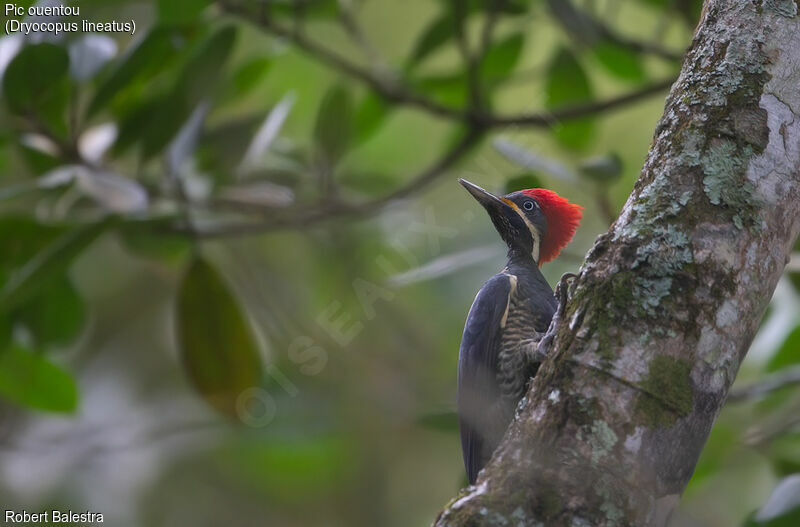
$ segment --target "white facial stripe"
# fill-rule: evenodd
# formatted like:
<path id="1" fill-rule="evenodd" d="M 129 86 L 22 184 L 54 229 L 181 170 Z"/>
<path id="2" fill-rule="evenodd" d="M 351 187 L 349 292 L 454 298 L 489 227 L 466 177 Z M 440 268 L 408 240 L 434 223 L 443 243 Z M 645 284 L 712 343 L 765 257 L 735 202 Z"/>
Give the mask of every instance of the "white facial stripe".
<path id="1" fill-rule="evenodd" d="M 519 215 L 526 225 L 530 232 L 533 241 L 531 255 L 534 261 L 538 263 L 540 248 L 540 242 L 538 232 L 537 230 L 524 213 L 514 202 L 505 198 L 500 198 L 508 205 Z"/>

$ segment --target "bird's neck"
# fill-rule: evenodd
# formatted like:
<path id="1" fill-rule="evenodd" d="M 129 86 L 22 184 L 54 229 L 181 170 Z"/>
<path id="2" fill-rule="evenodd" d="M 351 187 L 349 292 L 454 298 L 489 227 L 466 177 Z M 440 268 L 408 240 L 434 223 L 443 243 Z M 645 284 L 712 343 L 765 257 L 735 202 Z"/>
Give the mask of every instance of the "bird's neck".
<path id="1" fill-rule="evenodd" d="M 521 269 L 539 272 L 539 267 L 537 263 L 529 252 L 515 248 L 509 248 L 506 267 L 510 269 Z"/>

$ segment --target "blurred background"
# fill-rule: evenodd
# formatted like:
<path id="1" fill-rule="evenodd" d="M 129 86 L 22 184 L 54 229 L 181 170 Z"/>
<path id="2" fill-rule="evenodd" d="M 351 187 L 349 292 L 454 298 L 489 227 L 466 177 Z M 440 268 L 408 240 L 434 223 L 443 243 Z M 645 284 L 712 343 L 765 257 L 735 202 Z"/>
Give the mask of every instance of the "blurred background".
<path id="1" fill-rule="evenodd" d="M 699 17 L 701 2 L 694 0 L 278 0 L 214 2 L 206 0 L 83 0 L 76 2 L 16 2 L 18 8 L 72 6 L 78 13 L 4 12 L 0 57 L 0 497 L 4 509 L 94 511 L 113 526 L 426 526 L 465 482 L 454 411 L 456 361 L 463 322 L 475 293 L 504 263 L 505 249 L 482 210 L 455 181 L 461 176 L 497 193 L 543 185 L 586 207 L 584 220 L 572 244 L 542 271 L 553 286 L 563 272 L 576 271 L 594 240 L 614 220 L 638 176 L 667 94 Z M 671 526 L 796 525 L 800 489 L 800 356 L 800 261 L 792 259 Z"/>

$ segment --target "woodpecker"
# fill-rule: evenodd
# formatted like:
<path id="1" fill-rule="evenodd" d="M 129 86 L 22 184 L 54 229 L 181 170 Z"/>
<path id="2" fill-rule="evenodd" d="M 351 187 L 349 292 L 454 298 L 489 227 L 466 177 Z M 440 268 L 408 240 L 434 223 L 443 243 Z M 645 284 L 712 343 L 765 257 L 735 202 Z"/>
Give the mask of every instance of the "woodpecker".
<path id="1" fill-rule="evenodd" d="M 501 440 L 527 387 L 529 380 L 535 375 L 541 361 L 538 345 L 558 307 L 555 294 L 538 267 L 554 259 L 573 237 L 582 216 L 582 208 L 549 190 L 536 188 L 518 191 L 502 196 L 496 196 L 468 181 L 459 178 L 460 184 L 486 209 L 493 224 L 508 247 L 508 259 L 505 267 L 485 283 L 476 296 L 466 320 L 458 358 L 458 413 L 463 457 L 469 483 L 474 484 L 479 472 L 488 461 Z"/>

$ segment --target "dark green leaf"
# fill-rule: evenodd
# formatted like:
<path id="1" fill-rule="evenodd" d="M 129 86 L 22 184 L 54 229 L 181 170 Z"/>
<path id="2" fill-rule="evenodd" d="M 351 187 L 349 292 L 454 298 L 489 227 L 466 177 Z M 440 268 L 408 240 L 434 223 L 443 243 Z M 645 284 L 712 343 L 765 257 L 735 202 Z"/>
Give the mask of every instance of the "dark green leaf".
<path id="1" fill-rule="evenodd" d="M 542 183 L 539 177 L 532 173 L 525 173 L 509 179 L 505 182 L 505 193 L 510 193 L 526 189 L 543 187 Z"/>
<path id="2" fill-rule="evenodd" d="M 491 45 L 484 56 L 480 66 L 480 73 L 483 80 L 491 84 L 497 83 L 507 78 L 510 73 L 514 70 L 520 58 L 524 43 L 524 37 L 523 33 L 515 33 Z"/>
<path id="3" fill-rule="evenodd" d="M 592 51 L 597 59 L 606 69 L 610 73 L 619 78 L 624 80 L 637 82 L 645 79 L 645 72 L 639 55 L 628 47 L 609 41 L 603 41 L 594 46 Z"/>
<path id="4" fill-rule="evenodd" d="M 23 113 L 34 111 L 47 102 L 49 97 L 53 96 L 53 90 L 67 75 L 69 67 L 69 57 L 67 51 L 62 47 L 48 43 L 25 46 L 15 57 L 8 66 L 3 77 L 3 94 L 11 109 L 16 112 Z"/>
<path id="5" fill-rule="evenodd" d="M 176 35 L 169 29 L 158 25 L 148 33 L 136 48 L 126 54 L 124 59 L 119 63 L 107 79 L 101 84 L 90 105 L 89 110 L 90 114 L 95 112 L 106 106 L 112 99 L 136 81 L 141 79 L 145 79 L 160 71 L 168 64 L 167 59 L 177 50 L 174 43 Z"/>
<path id="6" fill-rule="evenodd" d="M 14 313 L 15 322 L 24 325 L 31 335 L 37 348 L 44 349 L 48 347 L 68 345 L 79 335 L 85 320 L 85 312 L 84 303 L 71 283 L 66 277 L 62 277 L 37 296 L 18 308 Z"/>
<path id="7" fill-rule="evenodd" d="M 221 77 L 224 66 L 234 47 L 236 40 L 236 28 L 232 26 L 227 26 L 210 35 L 192 55 L 182 70 L 175 91 L 181 94 L 185 99 L 187 108 L 194 108 L 206 96 L 212 94 Z"/>
<path id="8" fill-rule="evenodd" d="M 384 99 L 373 92 L 369 92 L 362 100 L 355 111 L 354 125 L 355 129 L 355 140 L 358 144 L 371 138 L 380 128 L 385 122 L 393 107 L 387 103 Z"/>
<path id="9" fill-rule="evenodd" d="M 576 104 L 588 103 L 593 97 L 593 91 L 589 80 L 581 65 L 572 53 L 567 48 L 561 48 L 555 55 L 548 68 L 545 88 L 547 97 L 546 107 L 550 109 L 555 109 Z M 554 128 L 555 136 L 566 146 L 576 148 L 586 146 L 593 136 L 595 127 L 594 118 L 583 118 L 557 124 Z"/>
<path id="10" fill-rule="evenodd" d="M 315 142 L 323 163 L 333 167 L 349 148 L 352 134 L 352 100 L 350 94 L 343 86 L 335 85 L 327 91 L 321 102 L 317 115 L 314 133 Z"/>
<path id="11" fill-rule="evenodd" d="M 16 346 L 12 346 L 0 352 L 0 396 L 20 405 L 41 410 L 56 412 L 73 412 L 77 405 L 77 388 L 74 380 L 71 375 L 46 359 L 44 356 Z"/>
<path id="12" fill-rule="evenodd" d="M 11 275 L 0 292 L 0 311 L 7 311 L 25 302 L 47 288 L 57 279 L 64 275 L 74 259 L 116 220 L 112 217 L 89 225 L 78 227 L 63 235 L 47 246 Z"/>
<path id="13" fill-rule="evenodd" d="M 212 266 L 202 258 L 196 257 L 183 277 L 178 293 L 176 323 L 180 354 L 186 372 L 196 389 L 212 407 L 231 417 L 237 417 L 237 399 L 242 392 L 258 385 L 261 377 L 261 361 L 254 336 L 245 316 L 233 295 L 222 278 Z"/>
<path id="14" fill-rule="evenodd" d="M 454 107 L 461 107 L 466 104 L 467 96 L 466 85 L 467 87 L 466 75 L 461 73 L 447 75 L 433 76 L 418 79 L 415 83 L 419 90 L 433 97 L 443 104 Z"/>
<path id="15" fill-rule="evenodd" d="M 623 170 L 622 159 L 615 153 L 611 153 L 604 156 L 600 156 L 587 159 L 580 164 L 578 168 L 580 174 L 586 178 L 600 183 L 607 184 L 611 183 L 617 180 L 622 176 Z"/>
<path id="16" fill-rule="evenodd" d="M 158 0 L 158 14 L 160 22 L 165 23 L 185 24 L 197 20 L 202 12 L 211 2 L 211 0 Z"/>
<path id="17" fill-rule="evenodd" d="M 59 133 L 64 133 L 66 129 L 64 114 L 69 95 L 68 73 L 69 69 L 69 57 L 65 48 L 49 43 L 24 46 L 8 66 L 3 77 L 3 95 L 10 109 L 15 113 L 37 115 L 42 121 Z"/>
<path id="18" fill-rule="evenodd" d="M 792 330 L 792 331 L 786 338 L 781 346 L 769 361 L 766 368 L 767 372 L 774 372 L 783 369 L 784 367 L 800 363 L 800 324 Z"/>
<path id="19" fill-rule="evenodd" d="M 454 19 L 449 13 L 445 13 L 432 21 L 422 33 L 415 45 L 413 50 L 406 63 L 406 68 L 410 69 L 444 46 L 449 41 L 454 37 L 456 27 Z"/>
<path id="20" fill-rule="evenodd" d="M 273 60 L 269 57 L 255 57 L 244 64 L 233 74 L 233 87 L 236 95 L 240 96 L 246 94 L 256 86 L 270 70 Z"/>

